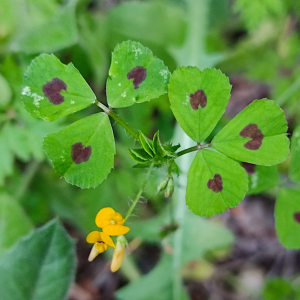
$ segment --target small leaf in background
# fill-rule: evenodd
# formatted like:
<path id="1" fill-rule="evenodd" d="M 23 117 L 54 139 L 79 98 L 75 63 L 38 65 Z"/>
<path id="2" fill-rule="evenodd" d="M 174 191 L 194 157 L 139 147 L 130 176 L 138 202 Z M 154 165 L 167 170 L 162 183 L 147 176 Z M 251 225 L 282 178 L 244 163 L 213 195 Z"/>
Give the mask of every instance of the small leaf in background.
<path id="1" fill-rule="evenodd" d="M 262 291 L 263 300 L 280 300 L 297 299 L 299 298 L 294 298 L 295 294 L 293 288 L 291 284 L 292 283 L 287 280 L 282 278 L 271 278 L 267 279 L 264 285 L 263 292 Z"/>
<path id="2" fill-rule="evenodd" d="M 86 188 L 95 187 L 105 179 L 113 167 L 114 163 L 115 146 L 113 133 L 109 119 L 107 115 L 103 113 L 99 113 L 87 117 L 78 121 L 55 133 L 47 136 L 44 141 L 43 147 L 46 153 L 52 162 L 57 174 L 65 177 L 66 181 L 82 188 Z"/>
<path id="3" fill-rule="evenodd" d="M 225 111 L 228 102 L 230 97 L 231 86 L 227 77 L 218 70 L 214 69 L 206 69 L 202 71 L 195 67 L 180 67 L 171 76 L 169 86 L 169 97 L 172 110 L 176 119 L 186 134 L 196 141 L 201 142 L 210 134 Z"/>
<path id="4" fill-rule="evenodd" d="M 249 184 L 248 189 L 249 187 L 247 194 L 249 195 L 253 194 L 257 194 L 267 190 L 277 185 L 279 180 L 279 175 L 278 171 L 277 166 L 263 166 L 246 163 L 243 162 L 242 165 L 246 171 L 248 175 Z"/>
<path id="5" fill-rule="evenodd" d="M 28 28 L 25 28 L 22 33 L 18 35 L 11 45 L 11 50 L 19 52 L 25 52 L 26 54 L 30 54 L 46 52 L 52 52 L 60 50 L 73 45 L 77 42 L 78 38 L 75 10 L 76 6 L 75 4 L 70 4 L 61 9 L 61 10 L 49 18 L 45 17 L 45 21 L 38 21 L 38 25 L 32 21 Z M 37 26 L 32 26 L 34 24 Z"/>
<path id="6" fill-rule="evenodd" d="M 24 86 L 22 90 L 23 100 L 26 109 L 33 115 L 48 121 L 52 121 L 64 116 L 68 115 L 83 109 L 93 104 L 96 98 L 93 92 L 79 72 L 72 63 L 65 65 L 60 62 L 58 58 L 53 55 L 43 54 L 33 60 L 27 70 L 24 76 Z"/>
<path id="7" fill-rule="evenodd" d="M 136 103 L 141 103 L 158 97 L 166 93 L 170 74 L 167 68 L 159 58 L 154 57 L 152 52 L 148 48 L 144 47 L 138 42 L 127 41 L 118 45 L 115 49 L 112 55 L 112 60 L 106 87 L 107 97 L 107 101 L 110 106 L 115 108 L 131 106 Z"/>
<path id="8" fill-rule="evenodd" d="M 291 179 L 296 181 L 300 181 L 300 126 L 298 126 L 293 132 L 293 134 L 291 140 L 291 159 L 289 171 L 289 175 Z"/>
<path id="9" fill-rule="evenodd" d="M 268 166 L 280 163 L 286 159 L 289 153 L 289 140 L 286 135 L 287 127 L 287 123 L 283 111 L 274 101 L 264 99 L 260 100 L 255 100 L 234 118 L 216 135 L 212 141 L 212 146 L 222 153 L 236 160 L 247 162 L 249 163 Z"/>
<path id="10" fill-rule="evenodd" d="M 300 249 L 300 238 L 299 240 L 300 232 L 300 191 L 296 190 L 286 189 L 282 189 L 279 194 L 276 200 L 275 213 L 275 224 L 277 235 L 280 241 L 286 248 L 293 249 Z"/>
<path id="11" fill-rule="evenodd" d="M 188 173 L 188 178 L 186 196 L 186 202 L 189 208 L 196 214 L 202 216 L 207 217 L 224 212 L 228 208 L 236 207 L 243 199 L 248 189 L 248 182 L 245 170 L 236 162 L 230 159 L 224 155 L 215 151 L 204 149 L 196 154 Z"/>
<path id="12" fill-rule="evenodd" d="M 2 300 L 32 300 L 36 299 L 43 300 L 52 300 L 65 299 L 70 286 L 74 279 L 75 263 L 75 254 L 74 243 L 69 237 L 61 225 L 56 221 L 51 221 L 41 228 L 32 232 L 17 242 L 11 249 L 4 253 L 0 262 L 0 287 Z"/>
<path id="13" fill-rule="evenodd" d="M 33 228 L 32 224 L 30 220 L 27 216 L 18 202 L 17 202 L 9 196 L 5 194 L 1 194 L 0 197 L 0 258 L 1 258 L 6 249 L 10 248 L 20 237 L 25 235 Z"/>
<path id="14" fill-rule="evenodd" d="M 4 77 L 3 77 L 0 72 L 0 92 L 1 90 L 0 99 L 0 108 L 6 106 L 10 101 L 12 96 L 12 92 L 10 87 L 8 83 Z"/>

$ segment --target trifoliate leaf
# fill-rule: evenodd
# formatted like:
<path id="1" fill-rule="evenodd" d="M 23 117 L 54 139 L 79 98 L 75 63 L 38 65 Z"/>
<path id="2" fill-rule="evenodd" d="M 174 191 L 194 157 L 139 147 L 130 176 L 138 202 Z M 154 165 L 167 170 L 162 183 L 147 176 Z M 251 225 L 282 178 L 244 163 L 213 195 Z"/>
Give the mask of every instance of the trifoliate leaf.
<path id="1" fill-rule="evenodd" d="M 256 100 L 249 105 L 233 119 L 216 135 L 212 141 L 212 146 L 222 153 L 234 159 L 254 164 L 270 166 L 281 162 L 285 160 L 289 153 L 289 140 L 286 135 L 287 127 L 287 122 L 283 112 L 279 106 L 274 101 L 263 99 L 261 100 Z"/>
<path id="2" fill-rule="evenodd" d="M 256 165 L 248 163 L 243 162 L 242 165 L 246 171 L 248 175 L 249 184 L 249 188 L 247 193 L 248 195 L 253 194 L 257 194 L 267 190 L 277 185 L 277 184 L 279 180 L 279 175 L 278 171 L 277 166 L 266 166 Z"/>
<path id="3" fill-rule="evenodd" d="M 75 112 L 83 109 L 93 104 L 96 98 L 93 92 L 74 65 L 71 63 L 67 65 L 62 64 L 54 55 L 42 54 L 33 60 L 27 70 L 24 77 L 24 86 L 22 90 L 23 100 L 26 109 L 33 115 L 48 121 L 52 121 Z"/>
<path id="4" fill-rule="evenodd" d="M 279 240 L 286 248 L 293 249 L 300 249 L 300 238 L 299 240 L 300 232 L 300 191 L 288 189 L 282 189 L 279 194 L 276 200 L 275 213 L 275 225 L 277 233 Z"/>
<path id="5" fill-rule="evenodd" d="M 291 179 L 296 181 L 300 181 L 300 126 L 298 126 L 294 131 L 292 136 L 291 143 L 291 160 L 289 172 L 289 175 Z"/>
<path id="6" fill-rule="evenodd" d="M 65 231 L 57 221 L 47 224 L 39 230 L 34 231 L 18 241 L 12 248 L 4 253 L 0 262 L 0 280 L 1 300 L 36 300 L 52 300 L 65 299 L 70 286 L 74 278 L 75 260 L 75 255 L 74 242 L 70 240 Z"/>
<path id="7" fill-rule="evenodd" d="M 228 208 L 236 207 L 243 199 L 248 188 L 248 181 L 246 172 L 238 163 L 230 159 L 224 155 L 215 151 L 204 149 L 196 154 L 188 173 L 188 178 L 186 194 L 186 202 L 189 208 L 196 214 L 202 216 L 207 217 L 224 212 Z"/>
<path id="8" fill-rule="evenodd" d="M 108 105 L 115 108 L 131 106 L 135 103 L 141 103 L 158 97 L 166 93 L 170 74 L 167 67 L 163 63 L 162 61 L 155 57 L 149 49 L 144 47 L 139 42 L 126 41 L 116 47 L 112 56 L 112 60 L 106 87 Z"/>
<path id="9" fill-rule="evenodd" d="M 218 70 L 214 69 L 206 69 L 202 71 L 195 67 L 180 67 L 171 76 L 169 86 L 169 97 L 172 110 L 176 119 L 187 135 L 197 142 L 201 142 L 210 134 L 225 111 L 228 102 L 230 97 L 231 86 L 227 77 Z"/>
<path id="10" fill-rule="evenodd" d="M 1 194 L 0 197 L 0 257 L 2 257 L 3 253 L 9 248 L 22 236 L 28 233 L 32 228 L 32 224 L 30 220 L 25 213 L 22 208 L 15 200 L 4 194 Z"/>
<path id="11" fill-rule="evenodd" d="M 82 188 L 86 188 L 95 187 L 105 179 L 113 167 L 115 148 L 114 139 L 112 129 L 107 115 L 103 113 L 98 113 L 80 120 L 53 134 L 47 136 L 44 141 L 43 148 L 51 160 L 58 175 L 64 176 L 67 182 L 78 186 Z"/>

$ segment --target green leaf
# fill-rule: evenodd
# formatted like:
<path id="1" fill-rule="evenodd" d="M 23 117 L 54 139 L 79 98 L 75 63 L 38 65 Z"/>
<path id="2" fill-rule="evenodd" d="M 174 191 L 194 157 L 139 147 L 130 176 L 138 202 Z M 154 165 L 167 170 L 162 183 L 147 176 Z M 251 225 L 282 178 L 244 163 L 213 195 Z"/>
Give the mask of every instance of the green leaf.
<path id="1" fill-rule="evenodd" d="M 164 157 L 166 154 L 166 152 L 163 147 L 160 141 L 159 135 L 159 131 L 158 131 L 154 134 L 153 141 L 153 150 L 156 156 L 160 157 Z"/>
<path id="2" fill-rule="evenodd" d="M 113 108 L 130 106 L 136 103 L 141 103 L 158 97 L 166 93 L 170 74 L 167 68 L 159 58 L 154 57 L 152 52 L 148 48 L 144 47 L 138 42 L 127 41 L 118 45 L 113 52 L 111 66 L 109 71 L 109 75 L 106 88 L 108 104 Z"/>
<path id="3" fill-rule="evenodd" d="M 280 300 L 297 299 L 294 294 L 293 288 L 291 282 L 288 281 L 282 278 L 270 278 L 266 280 L 262 295 L 263 295 L 263 300 Z"/>
<path id="4" fill-rule="evenodd" d="M 29 29 L 22 32 L 24 34 L 19 34 L 18 38 L 12 43 L 11 47 L 13 51 L 22 52 L 29 54 L 39 53 L 44 52 L 52 52 L 60 50 L 69 47 L 77 42 L 78 38 L 76 19 L 75 10 L 77 4 L 70 4 L 63 9 L 58 13 L 49 18 L 37 25 L 36 22 L 31 22 Z M 36 26 L 32 26 L 33 23 Z"/>
<path id="5" fill-rule="evenodd" d="M 27 234 L 33 227 L 31 222 L 27 216 L 24 212 L 22 208 L 15 200 L 4 194 L 1 194 L 0 197 L 0 258 L 1 258 L 6 249 L 10 248 L 19 238 Z"/>
<path id="6" fill-rule="evenodd" d="M 69 288 L 74 278 L 75 264 L 75 254 L 74 243 L 68 236 L 60 224 L 56 221 L 47 224 L 42 228 L 31 233 L 17 242 L 14 247 L 3 255 L 0 264 L 0 287 L 2 300 L 18 300 L 52 300 L 65 299 Z"/>
<path id="7" fill-rule="evenodd" d="M 10 87 L 8 83 L 4 77 L 3 77 L 0 72 L 0 89 L 1 93 L 0 98 L 0 107 L 6 106 L 10 101 L 12 96 L 12 92 Z"/>
<path id="8" fill-rule="evenodd" d="M 176 119 L 187 135 L 197 142 L 202 142 L 210 134 L 225 111 L 228 102 L 230 97 L 231 86 L 227 77 L 218 70 L 214 69 L 206 69 L 202 71 L 195 67 L 180 67 L 171 76 L 169 86 L 169 97 L 172 110 Z"/>
<path id="9" fill-rule="evenodd" d="M 152 145 L 152 141 L 149 139 L 140 131 L 139 134 L 139 139 L 142 146 L 145 151 L 152 157 L 154 156 L 153 148 Z"/>
<path id="10" fill-rule="evenodd" d="M 228 208 L 236 207 L 243 199 L 248 188 L 248 182 L 245 170 L 236 162 L 228 158 L 222 154 L 211 150 L 203 149 L 196 154 L 188 173 L 188 178 L 186 196 L 186 202 L 188 206 L 195 214 L 207 217 L 224 212 Z"/>
<path id="11" fill-rule="evenodd" d="M 117 299 L 124 300 L 148 300 L 153 299 L 154 294 L 156 300 L 168 300 L 172 299 L 172 283 L 170 273 L 171 268 L 172 270 L 172 261 L 170 255 L 164 254 L 159 263 L 155 266 L 153 270 L 147 274 L 143 276 L 138 280 L 122 288 L 116 292 Z M 180 300 L 188 300 L 189 298 L 181 285 L 181 295 Z"/>
<path id="12" fill-rule="evenodd" d="M 250 163 L 269 166 L 280 163 L 286 159 L 289 153 L 289 140 L 286 135 L 287 127 L 287 122 L 283 112 L 279 106 L 274 101 L 263 99 L 254 101 L 249 105 L 233 119 L 216 135 L 212 141 L 212 146 L 222 153 L 234 159 Z"/>
<path id="13" fill-rule="evenodd" d="M 291 140 L 291 159 L 289 171 L 289 175 L 292 180 L 296 181 L 300 181 L 300 126 L 298 126 L 293 132 L 293 134 Z"/>
<path id="14" fill-rule="evenodd" d="M 72 63 L 65 65 L 60 62 L 58 58 L 53 55 L 43 54 L 33 60 L 27 70 L 24 77 L 24 86 L 22 92 L 25 108 L 33 115 L 48 121 L 52 121 L 75 112 L 83 109 L 93 104 L 96 98 L 93 92 L 75 67 Z"/>
<path id="15" fill-rule="evenodd" d="M 300 191 L 288 189 L 282 189 L 279 194 L 276 200 L 275 213 L 275 225 L 277 233 L 279 240 L 286 248 L 293 249 L 300 249 L 300 242 L 299 238 L 300 234 Z"/>
<path id="16" fill-rule="evenodd" d="M 245 169 L 248 174 L 249 186 L 249 188 L 247 194 L 249 195 L 253 194 L 257 194 L 267 190 L 277 185 L 279 180 L 279 175 L 278 171 L 277 166 L 263 166 L 246 163 L 242 163 L 242 165 Z"/>
<path id="17" fill-rule="evenodd" d="M 115 148 L 114 139 L 112 129 L 107 115 L 103 113 L 98 113 L 80 120 L 53 134 L 47 136 L 44 141 L 43 148 L 51 160 L 58 175 L 64 176 L 67 182 L 78 186 L 82 188 L 86 188 L 95 187 L 105 179 L 113 167 Z"/>
<path id="18" fill-rule="evenodd" d="M 150 159 L 151 161 L 151 156 L 143 149 L 129 149 L 129 153 L 132 159 L 139 163 L 144 163 L 149 161 Z"/>

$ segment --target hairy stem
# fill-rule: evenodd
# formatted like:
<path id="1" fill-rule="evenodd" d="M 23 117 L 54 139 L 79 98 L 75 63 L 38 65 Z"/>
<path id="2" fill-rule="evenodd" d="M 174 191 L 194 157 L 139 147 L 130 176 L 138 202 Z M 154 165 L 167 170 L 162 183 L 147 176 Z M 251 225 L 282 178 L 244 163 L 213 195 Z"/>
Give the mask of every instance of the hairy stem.
<path id="1" fill-rule="evenodd" d="M 177 153 L 177 157 L 179 157 L 183 155 L 191 152 L 200 150 L 204 148 L 208 148 L 211 147 L 211 144 L 206 144 L 202 145 L 198 144 L 200 145 L 193 146 L 189 148 L 183 150 Z"/>
<path id="2" fill-rule="evenodd" d="M 102 104 L 101 102 L 97 101 L 94 103 L 99 107 L 108 115 L 112 118 L 118 123 L 128 132 L 138 141 L 139 141 L 139 136 L 137 132 L 126 123 L 125 122 L 125 121 L 116 114 L 109 108 Z"/>
<path id="3" fill-rule="evenodd" d="M 149 178 L 149 177 L 154 165 L 154 163 L 152 162 L 149 168 L 145 179 L 142 185 L 133 202 L 127 212 L 124 219 L 127 220 L 127 219 L 131 214 L 139 200 L 142 194 L 143 193 Z"/>

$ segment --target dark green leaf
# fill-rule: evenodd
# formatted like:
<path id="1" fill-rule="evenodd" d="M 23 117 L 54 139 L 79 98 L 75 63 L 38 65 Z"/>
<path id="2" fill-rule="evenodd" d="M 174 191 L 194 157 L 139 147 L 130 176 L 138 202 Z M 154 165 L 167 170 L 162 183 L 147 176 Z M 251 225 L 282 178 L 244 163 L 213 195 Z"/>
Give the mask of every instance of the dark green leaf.
<path id="1" fill-rule="evenodd" d="M 35 231 L 18 241 L 15 246 L 4 254 L 0 262 L 0 287 L 2 300 L 52 300 L 65 299 L 66 296 L 74 277 L 75 265 L 75 255 L 74 242 L 70 240 L 65 231 L 57 221 L 46 224 L 46 225 L 40 229 Z"/>

